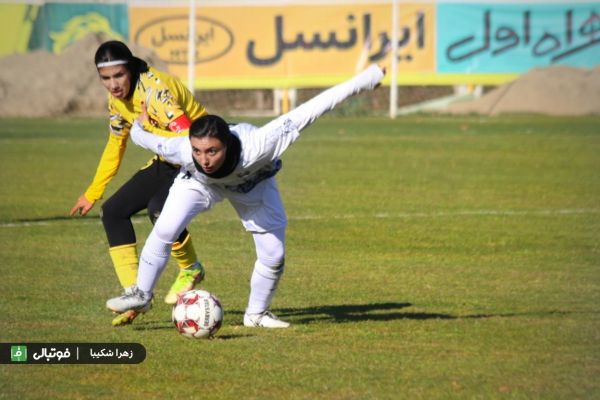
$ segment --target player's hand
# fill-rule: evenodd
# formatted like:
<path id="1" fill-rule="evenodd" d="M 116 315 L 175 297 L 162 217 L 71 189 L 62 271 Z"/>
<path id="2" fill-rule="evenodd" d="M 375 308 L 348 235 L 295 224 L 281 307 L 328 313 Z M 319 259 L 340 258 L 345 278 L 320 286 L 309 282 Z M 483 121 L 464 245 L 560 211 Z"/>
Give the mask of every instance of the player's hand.
<path id="1" fill-rule="evenodd" d="M 141 103 L 141 110 L 140 114 L 137 119 L 137 120 L 141 126 L 145 126 L 149 125 L 154 126 L 154 127 L 158 125 L 157 121 L 152 118 L 149 116 L 146 103 L 143 100 Z"/>
<path id="2" fill-rule="evenodd" d="M 141 103 L 141 111 L 137 119 L 140 125 L 144 126 L 149 120 L 147 109 L 147 106 L 143 100 Z"/>
<path id="3" fill-rule="evenodd" d="M 78 199 L 75 205 L 70 211 L 70 216 L 74 216 L 77 212 L 78 213 L 82 216 L 84 216 L 90 211 L 94 204 L 95 203 L 90 201 L 84 196 L 86 195 L 81 195 Z"/>
<path id="4" fill-rule="evenodd" d="M 382 72 L 384 77 L 385 77 L 386 73 L 386 66 L 379 64 L 377 64 L 377 65 Z M 374 89 L 376 89 L 380 87 L 382 85 L 381 80 L 374 86 Z"/>

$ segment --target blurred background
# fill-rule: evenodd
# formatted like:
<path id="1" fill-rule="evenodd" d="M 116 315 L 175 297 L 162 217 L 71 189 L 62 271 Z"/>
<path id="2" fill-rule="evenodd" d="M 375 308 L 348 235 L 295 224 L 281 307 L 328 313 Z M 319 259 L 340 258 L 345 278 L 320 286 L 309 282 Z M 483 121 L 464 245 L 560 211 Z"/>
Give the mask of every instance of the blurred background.
<path id="1" fill-rule="evenodd" d="M 353 99 L 336 112 L 344 114 L 379 113 L 395 116 L 423 112 L 498 114 L 523 112 L 556 115 L 600 114 L 600 2 L 583 0 L 563 1 L 473 1 L 327 0 L 279 1 L 263 0 L 247 1 L 221 0 L 67 1 L 0 1 L 0 23 L 4 32 L 0 41 L 0 117 L 31 117 L 106 114 L 106 95 L 98 80 L 92 57 L 99 43 L 111 38 L 127 42 L 138 57 L 183 79 L 212 113 L 264 116 L 280 114 L 323 89 L 347 79 L 373 61 L 388 69 L 383 89 Z"/>

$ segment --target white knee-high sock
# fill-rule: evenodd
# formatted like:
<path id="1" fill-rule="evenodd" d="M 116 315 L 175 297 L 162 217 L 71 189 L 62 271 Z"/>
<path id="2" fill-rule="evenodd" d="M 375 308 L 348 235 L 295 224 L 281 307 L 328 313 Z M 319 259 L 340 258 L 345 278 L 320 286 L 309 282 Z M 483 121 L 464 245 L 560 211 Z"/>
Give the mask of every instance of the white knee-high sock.
<path id="1" fill-rule="evenodd" d="M 247 314 L 258 314 L 268 310 L 272 299 L 283 271 L 284 267 L 283 263 L 273 267 L 264 266 L 258 259 L 255 264 L 250 283 L 250 293 L 248 305 L 246 311 Z"/>
<path id="2" fill-rule="evenodd" d="M 140 262 L 138 271 L 137 284 L 138 288 L 147 294 L 151 294 L 161 273 L 162 273 L 168 261 L 172 245 L 173 244 L 162 242 L 153 232 L 149 236 L 143 248 L 140 258 Z"/>

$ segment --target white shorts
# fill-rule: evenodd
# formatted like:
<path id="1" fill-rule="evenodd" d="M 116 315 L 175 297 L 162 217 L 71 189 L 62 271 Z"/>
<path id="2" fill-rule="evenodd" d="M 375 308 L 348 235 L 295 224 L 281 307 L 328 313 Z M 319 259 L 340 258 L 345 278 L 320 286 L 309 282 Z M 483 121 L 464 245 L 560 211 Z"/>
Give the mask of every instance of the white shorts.
<path id="1" fill-rule="evenodd" d="M 156 233 L 161 240 L 168 243 L 173 243 L 179 235 L 195 216 L 210 209 L 216 204 L 227 198 L 238 214 L 245 229 L 250 232 L 257 233 L 269 232 L 286 227 L 287 219 L 275 179 L 271 177 L 259 183 L 248 193 L 240 193 L 229 191 L 217 185 L 206 185 L 194 179 L 185 178 L 185 175 L 180 173 L 174 181 L 160 216 L 155 225 Z"/>

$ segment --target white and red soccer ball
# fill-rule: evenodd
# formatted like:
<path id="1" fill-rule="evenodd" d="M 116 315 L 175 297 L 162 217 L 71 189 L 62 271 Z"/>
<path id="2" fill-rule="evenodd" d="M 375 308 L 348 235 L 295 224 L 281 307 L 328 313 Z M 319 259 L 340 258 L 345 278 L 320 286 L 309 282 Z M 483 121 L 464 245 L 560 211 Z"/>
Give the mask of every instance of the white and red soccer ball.
<path id="1" fill-rule="evenodd" d="M 205 290 L 193 290 L 185 293 L 179 297 L 172 311 L 172 319 L 179 333 L 188 338 L 208 338 L 213 336 L 220 329 L 223 319 L 223 309 L 219 300 L 216 296 Z"/>

